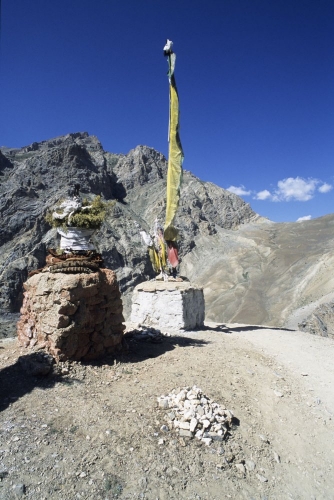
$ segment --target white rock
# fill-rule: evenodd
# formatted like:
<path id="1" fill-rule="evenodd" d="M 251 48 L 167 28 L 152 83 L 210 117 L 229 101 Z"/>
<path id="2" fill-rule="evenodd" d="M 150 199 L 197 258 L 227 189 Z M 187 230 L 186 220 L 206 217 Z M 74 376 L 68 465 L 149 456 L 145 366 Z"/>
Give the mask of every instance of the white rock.
<path id="1" fill-rule="evenodd" d="M 158 406 L 163 409 L 168 409 L 169 405 L 168 399 L 159 399 L 158 402 Z"/>
<path id="2" fill-rule="evenodd" d="M 225 422 L 225 418 L 220 416 L 216 416 L 216 421 L 220 423 L 221 423 Z"/>
<path id="3" fill-rule="evenodd" d="M 193 435 L 191 431 L 186 429 L 180 429 L 179 434 L 182 437 L 193 437 Z"/>
<path id="4" fill-rule="evenodd" d="M 185 421 L 189 421 L 193 418 L 195 417 L 195 411 L 193 410 L 189 410 L 184 413 L 184 419 Z"/>
<path id="5" fill-rule="evenodd" d="M 268 479 L 265 477 L 259 474 L 256 474 L 256 475 L 259 480 L 259 481 L 265 483 L 263 482 L 268 482 Z"/>
<path id="6" fill-rule="evenodd" d="M 204 444 L 208 446 L 212 443 L 212 439 L 210 438 L 204 438 L 204 436 L 201 440 Z"/>
<path id="7" fill-rule="evenodd" d="M 250 460 L 246 460 L 245 464 L 247 469 L 247 470 L 252 471 L 255 469 L 256 465 L 254 461 Z"/>
<path id="8" fill-rule="evenodd" d="M 190 401 L 192 406 L 195 407 L 199 405 L 200 404 L 200 400 L 196 398 L 191 400 Z"/>
<path id="9" fill-rule="evenodd" d="M 200 416 L 204 416 L 204 409 L 200 406 L 198 406 L 196 412 L 197 410 L 197 415 Z"/>
<path id="10" fill-rule="evenodd" d="M 210 421 L 206 419 L 205 418 L 202 422 L 204 430 L 205 429 L 207 428 L 210 427 Z"/>
<path id="11" fill-rule="evenodd" d="M 237 464 L 235 464 L 236 469 L 240 472 L 240 473 L 245 474 L 245 468 L 243 464 L 241 463 Z"/>
<path id="12" fill-rule="evenodd" d="M 190 425 L 190 431 L 193 432 L 195 431 L 198 421 L 196 418 L 191 418 Z"/>
<path id="13" fill-rule="evenodd" d="M 189 430 L 190 428 L 190 423 L 188 422 L 179 422 L 178 428 L 179 427 L 180 429 Z"/>

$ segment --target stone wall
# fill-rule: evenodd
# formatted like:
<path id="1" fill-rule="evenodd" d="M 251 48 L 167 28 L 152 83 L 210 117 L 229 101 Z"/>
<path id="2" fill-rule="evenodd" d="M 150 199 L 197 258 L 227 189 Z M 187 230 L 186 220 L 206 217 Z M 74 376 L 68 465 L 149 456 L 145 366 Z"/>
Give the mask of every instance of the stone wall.
<path id="1" fill-rule="evenodd" d="M 63 361 L 67 359 L 86 360 L 97 358 L 107 353 L 111 353 L 120 348 L 124 329 L 122 312 L 123 306 L 115 273 L 108 269 L 101 269 L 93 274 L 74 274 L 43 272 L 33 276 L 24 283 L 24 296 L 20 319 L 17 328 L 19 343 L 25 347 L 46 349 L 57 361 Z"/>

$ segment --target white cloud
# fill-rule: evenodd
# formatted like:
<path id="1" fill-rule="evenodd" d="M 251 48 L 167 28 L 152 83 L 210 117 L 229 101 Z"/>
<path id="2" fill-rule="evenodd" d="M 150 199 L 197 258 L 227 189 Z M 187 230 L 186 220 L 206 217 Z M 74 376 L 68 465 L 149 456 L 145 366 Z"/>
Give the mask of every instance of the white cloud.
<path id="1" fill-rule="evenodd" d="M 306 215 L 308 216 L 299 217 L 296 222 L 300 222 L 310 220 L 312 219 L 312 216 L 310 215 Z"/>
<path id="2" fill-rule="evenodd" d="M 262 190 L 264 191 L 257 192 L 254 198 L 254 199 L 261 200 L 265 200 L 271 198 L 272 195 L 271 194 L 268 190 Z"/>
<path id="3" fill-rule="evenodd" d="M 285 179 L 278 181 L 276 189 L 272 193 L 266 189 L 256 192 L 246 189 L 244 185 L 236 186 L 231 185 L 227 190 L 239 196 L 248 196 L 253 194 L 253 199 L 264 201 L 264 200 L 276 202 L 289 201 L 309 201 L 314 197 L 317 191 L 321 193 L 327 193 L 333 189 L 333 185 L 327 183 L 315 178 L 290 177 Z M 301 219 L 305 221 L 310 219 Z M 305 216 L 310 218 L 312 216 Z"/>
<path id="4" fill-rule="evenodd" d="M 238 187 L 231 185 L 227 190 L 239 196 L 247 196 L 251 194 L 251 191 L 246 190 L 245 188 L 246 187 L 242 185 Z"/>
<path id="5" fill-rule="evenodd" d="M 273 201 L 289 201 L 293 200 L 298 201 L 307 201 L 313 198 L 316 187 L 320 180 L 310 178 L 308 179 L 304 179 L 299 177 L 293 178 L 292 177 L 279 181 L 277 185 L 279 189 L 276 189 L 273 197 Z"/>
<path id="6" fill-rule="evenodd" d="M 318 189 L 319 192 L 322 193 L 326 193 L 332 190 L 333 188 L 333 186 L 327 183 L 323 183 Z"/>

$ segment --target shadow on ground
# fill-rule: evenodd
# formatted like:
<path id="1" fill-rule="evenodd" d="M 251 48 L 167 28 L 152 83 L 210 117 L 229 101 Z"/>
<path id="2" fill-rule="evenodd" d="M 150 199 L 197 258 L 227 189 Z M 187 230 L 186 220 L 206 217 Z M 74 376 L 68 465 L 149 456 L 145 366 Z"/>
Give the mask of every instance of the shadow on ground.
<path id="1" fill-rule="evenodd" d="M 150 338 L 141 338 L 141 335 L 135 335 L 131 332 L 129 332 L 124 335 L 123 348 L 121 352 L 114 356 L 110 356 L 88 363 L 95 365 L 108 364 L 112 365 L 115 361 L 123 363 L 134 363 L 143 361 L 150 358 L 156 358 L 169 351 L 173 350 L 177 347 L 202 347 L 208 344 L 210 342 L 199 339 L 195 339 L 184 336 L 173 336 L 169 337 L 161 335 L 162 336 L 154 336 Z M 155 331 L 160 333 L 158 330 Z"/>
<path id="2" fill-rule="evenodd" d="M 69 379 L 61 375 L 61 368 L 62 362 L 55 366 L 53 358 L 41 350 L 37 353 L 32 353 L 19 357 L 15 363 L 0 370 L 0 412 L 6 409 L 9 405 L 14 403 L 20 398 L 33 391 L 36 387 L 47 390 L 53 387 L 58 383 L 74 383 L 74 379 Z M 141 362 L 149 358 L 156 358 L 168 351 L 172 351 L 177 347 L 201 347 L 209 343 L 205 341 L 194 339 L 183 336 L 176 336 L 168 337 L 163 335 L 156 329 L 153 336 L 130 333 L 125 334 L 123 344 L 123 349 L 115 355 L 102 357 L 98 359 L 87 362 L 82 362 L 82 365 L 90 366 L 113 365 L 117 362 L 124 363 L 122 364 Z"/>
<path id="3" fill-rule="evenodd" d="M 277 327 L 265 326 L 253 325 L 249 325 L 234 327 L 229 327 L 225 325 L 227 324 L 219 324 L 214 327 L 209 326 L 205 326 L 200 330 L 207 331 L 212 331 L 231 334 L 232 333 L 236 332 L 249 331 L 262 330 L 266 330 L 271 329 L 269 330 L 288 331 L 296 331 L 292 329 L 290 329 Z"/>
<path id="4" fill-rule="evenodd" d="M 0 370 L 0 412 L 6 409 L 10 404 L 15 403 L 18 399 L 31 392 L 36 388 L 48 389 L 54 386 L 58 382 L 62 382 L 62 375 L 53 373 L 52 368 L 53 360 L 49 358 L 47 354 L 31 353 L 31 354 L 20 356 L 15 363 Z"/>

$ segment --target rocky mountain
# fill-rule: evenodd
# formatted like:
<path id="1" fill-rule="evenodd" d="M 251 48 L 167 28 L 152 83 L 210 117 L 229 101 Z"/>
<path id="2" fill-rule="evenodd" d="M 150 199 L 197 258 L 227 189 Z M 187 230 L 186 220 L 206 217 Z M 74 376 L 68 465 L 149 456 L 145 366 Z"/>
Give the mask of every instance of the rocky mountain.
<path id="1" fill-rule="evenodd" d="M 305 324 L 305 330 L 322 335 L 334 331 L 333 313 L 329 313 L 334 297 L 334 253 L 334 213 L 314 220 L 291 223 L 276 223 L 260 220 L 239 226 L 237 231 L 222 229 L 217 230 L 217 234 L 210 236 L 202 235 L 198 238 L 196 248 L 183 258 L 183 271 L 187 276 L 196 277 L 196 283 L 204 285 L 207 310 L 206 317 L 216 321 L 221 321 L 285 327 L 295 329 L 320 306 L 323 329 L 315 329 L 308 320 Z"/>
<path id="2" fill-rule="evenodd" d="M 334 338 L 334 301 L 327 303 L 322 303 L 318 306 L 314 308 L 312 313 L 307 317 L 302 320 L 298 325 L 299 329 L 303 331 L 309 332 L 313 334 L 322 336 L 327 337 Z"/>
<path id="3" fill-rule="evenodd" d="M 125 301 L 125 313 L 129 312 L 129 293 L 137 283 L 154 277 L 146 249 L 142 244 L 134 220 L 148 231 L 157 216 L 164 221 L 167 161 L 164 156 L 148 146 L 138 146 L 126 155 L 117 155 L 105 151 L 97 138 L 86 133 L 75 133 L 16 149 L 3 147 L 0 152 L 0 211 L 1 215 L 0 240 L 1 247 L 0 264 L 0 310 L 3 320 L 10 322 L 12 314 L 18 314 L 22 301 L 22 284 L 26 279 L 29 271 L 43 266 L 45 262 L 46 247 L 57 247 L 57 234 L 44 220 L 45 213 L 66 195 L 70 185 L 80 183 L 82 196 L 100 194 L 107 200 L 114 199 L 116 204 L 101 229 L 96 235 L 96 241 L 107 266 L 116 271 Z M 177 224 L 180 230 L 180 253 L 184 257 L 195 249 L 200 237 L 212 237 L 221 229 L 231 231 L 241 225 L 259 218 L 247 204 L 237 196 L 210 183 L 203 182 L 185 170 Z"/>
<path id="4" fill-rule="evenodd" d="M 146 146 L 138 146 L 125 155 L 106 152 L 97 138 L 86 133 L 75 133 L 16 149 L 3 147 L 0 153 L 0 210 L 1 216 L 0 239 L 0 330 L 3 335 L 13 334 L 22 300 L 22 284 L 31 270 L 44 266 L 47 247 L 56 247 L 58 243 L 57 233 L 43 220 L 47 210 L 67 195 L 69 186 L 79 182 L 83 197 L 100 194 L 107 200 L 116 200 L 114 207 L 95 237 L 96 243 L 108 267 L 116 271 L 123 297 L 126 318 L 130 312 L 131 292 L 136 284 L 154 277 L 146 249 L 141 241 L 135 221 L 148 231 L 157 217 L 164 221 L 167 162 L 162 154 Z M 334 255 L 334 214 L 310 221 L 277 224 L 259 216 L 239 197 L 211 183 L 203 182 L 185 170 L 176 225 L 180 230 L 181 273 L 196 283 L 204 286 L 206 305 L 206 319 L 221 322 L 234 322 L 296 328 L 300 325 L 309 331 L 325 335 L 333 331 L 332 302 L 334 298 Z M 315 328 L 313 312 L 320 307 L 320 320 Z"/>

